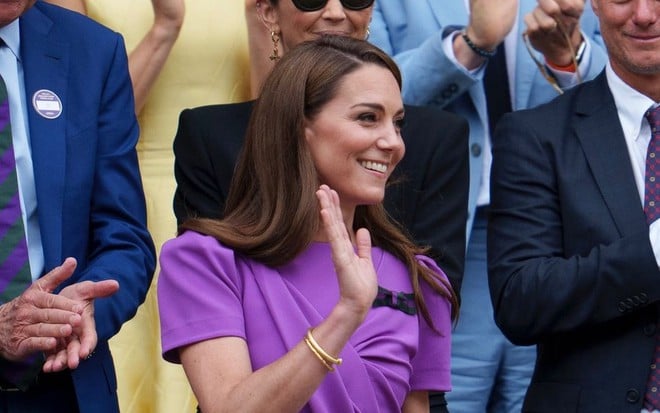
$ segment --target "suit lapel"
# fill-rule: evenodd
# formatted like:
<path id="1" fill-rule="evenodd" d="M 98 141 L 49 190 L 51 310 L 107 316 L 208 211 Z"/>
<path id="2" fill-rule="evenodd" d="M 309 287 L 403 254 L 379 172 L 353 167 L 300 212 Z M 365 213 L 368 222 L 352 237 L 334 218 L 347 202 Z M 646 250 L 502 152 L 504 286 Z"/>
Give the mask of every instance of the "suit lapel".
<path id="1" fill-rule="evenodd" d="M 39 220 L 46 267 L 60 262 L 61 258 L 63 199 L 66 167 L 66 123 L 68 103 L 66 94 L 67 90 L 68 57 L 67 46 L 54 40 L 51 31 L 53 22 L 39 10 L 37 4 L 25 13 L 20 22 L 21 38 L 21 57 L 23 66 L 28 114 L 30 143 L 33 161 Z M 56 119 L 48 119 L 38 113 L 33 102 L 34 93 L 41 90 L 47 90 L 58 96 L 62 103 L 62 112 Z"/>
<path id="2" fill-rule="evenodd" d="M 632 166 L 613 98 L 608 87 L 604 70 L 594 81 L 586 84 L 576 103 L 576 114 L 575 131 L 584 151 L 588 163 L 604 199 L 612 215 L 620 234 L 624 236 L 643 230 L 646 226 L 645 218 L 632 170 Z"/>

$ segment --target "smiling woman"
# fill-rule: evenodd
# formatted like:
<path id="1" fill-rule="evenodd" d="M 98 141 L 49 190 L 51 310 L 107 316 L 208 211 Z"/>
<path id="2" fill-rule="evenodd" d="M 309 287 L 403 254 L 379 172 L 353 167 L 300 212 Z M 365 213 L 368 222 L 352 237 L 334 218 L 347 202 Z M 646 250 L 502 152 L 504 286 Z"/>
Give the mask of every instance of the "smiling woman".
<path id="1" fill-rule="evenodd" d="M 252 113 L 242 154 L 239 159 L 222 220 L 191 219 L 181 226 L 181 235 L 165 244 L 161 252 L 161 272 L 158 286 L 164 358 L 182 363 L 203 412 L 239 411 L 316 412 L 324 411 L 429 412 L 428 392 L 449 390 L 449 346 L 452 310 L 456 303 L 445 274 L 389 220 L 381 204 L 387 179 L 404 153 L 399 127 L 403 115 L 398 68 L 385 53 L 363 41 L 339 36 L 325 36 L 302 44 L 283 57 L 268 78 Z"/>
<path id="2" fill-rule="evenodd" d="M 349 75 L 341 82 L 333 99 L 325 105 L 321 111 L 306 122 L 305 137 L 321 183 L 325 183 L 338 192 L 344 216 L 351 217 L 356 206 L 381 203 L 385 193 L 385 184 L 404 154 L 404 145 L 400 135 L 400 129 L 404 114 L 399 86 L 390 71 L 374 64 L 367 64 Z"/>
<path id="3" fill-rule="evenodd" d="M 450 278 L 453 288 L 458 291 L 463 270 L 465 247 L 465 224 L 467 217 L 468 177 L 467 124 L 462 118 L 434 108 L 403 106 L 406 122 L 400 117 L 373 107 L 350 114 L 361 117 L 357 124 L 364 131 L 384 130 L 386 122 L 388 126 L 398 124 L 407 153 L 395 170 L 383 162 L 381 152 L 398 152 L 379 149 L 379 154 L 365 153 L 356 158 L 362 172 L 374 179 L 385 166 L 387 174 L 393 173 L 387 187 L 384 202 L 388 215 L 401 224 L 419 246 L 428 246 L 427 252 Z M 178 130 L 174 141 L 176 189 L 174 200 L 174 211 L 180 225 L 192 217 L 223 218 L 226 212 L 226 203 L 238 156 L 243 146 L 248 122 L 254 102 L 220 104 L 188 109 L 181 112 Z M 326 35 L 337 35 L 359 39 L 366 38 L 374 2 L 330 0 L 319 2 L 284 0 L 245 0 L 249 39 L 253 93 L 260 95 L 262 81 L 278 63 L 268 57 L 274 55 L 284 58 L 302 42 Z M 272 101 L 277 110 L 292 105 L 290 95 L 283 95 Z M 442 395 L 431 400 L 439 407 L 434 412 L 446 411 Z M 323 179 L 334 178 L 333 174 L 323 171 Z M 320 3 L 323 7 L 314 11 L 304 11 L 300 8 L 316 9 Z M 382 198 L 382 189 L 375 195 Z M 374 103 L 369 98 L 364 103 Z M 269 157 L 264 164 L 271 164 Z M 289 220 L 288 225 L 297 224 Z"/>
<path id="4" fill-rule="evenodd" d="M 373 1 L 354 1 L 349 3 L 361 3 L 361 8 L 350 8 L 345 6 L 345 2 L 337 0 L 330 0 L 323 2 L 300 0 L 296 1 L 284 0 L 263 0 L 259 3 L 262 14 L 263 22 L 269 29 L 280 37 L 283 48 L 281 52 L 285 53 L 303 41 L 310 40 L 325 34 L 331 34 L 363 39 L 367 37 L 367 30 L 370 18 Z"/>
<path id="5" fill-rule="evenodd" d="M 429 253 L 448 275 L 456 292 L 460 286 L 463 271 L 469 178 L 467 142 L 467 126 L 464 120 L 443 110 L 407 106 L 405 110 L 407 120 L 400 132 L 407 149 L 407 155 L 401 162 L 395 178 L 396 185 L 391 185 L 386 192 L 385 203 L 389 215 L 401 223 L 419 245 L 429 246 Z M 176 190 L 174 198 L 174 210 L 178 223 L 182 224 L 189 217 L 222 217 L 231 179 L 238 154 L 242 146 L 248 119 L 252 108 L 252 101 L 236 104 L 213 105 L 184 110 L 179 117 L 179 127 L 174 141 Z M 252 92 L 259 91 L 263 80 L 274 65 L 270 59 L 275 47 L 278 55 L 284 54 L 303 41 L 317 38 L 323 34 L 338 34 L 359 39 L 366 38 L 373 5 L 366 1 L 361 3 L 336 0 L 325 0 L 322 9 L 310 12 L 301 11 L 292 0 L 246 0 L 245 6 L 250 48 Z"/>

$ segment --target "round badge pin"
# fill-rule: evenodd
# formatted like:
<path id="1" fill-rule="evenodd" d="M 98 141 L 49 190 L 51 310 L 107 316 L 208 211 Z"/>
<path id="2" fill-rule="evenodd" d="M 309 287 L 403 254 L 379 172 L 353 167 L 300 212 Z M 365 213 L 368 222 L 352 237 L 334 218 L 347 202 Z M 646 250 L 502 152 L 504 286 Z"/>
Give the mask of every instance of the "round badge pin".
<path id="1" fill-rule="evenodd" d="M 47 119 L 56 119 L 62 114 L 62 103 L 59 97 L 52 91 L 45 89 L 41 89 L 34 93 L 32 100 L 33 106 L 38 114 Z"/>

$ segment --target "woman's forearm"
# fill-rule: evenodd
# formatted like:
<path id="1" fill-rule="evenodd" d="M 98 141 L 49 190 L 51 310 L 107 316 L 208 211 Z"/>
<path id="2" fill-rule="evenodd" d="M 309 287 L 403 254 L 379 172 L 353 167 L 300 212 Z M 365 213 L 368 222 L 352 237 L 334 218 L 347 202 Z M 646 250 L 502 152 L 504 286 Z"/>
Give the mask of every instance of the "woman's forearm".
<path id="1" fill-rule="evenodd" d="M 203 412 L 212 413 L 241 411 L 246 413 L 267 411 L 288 412 L 299 412 L 309 400 L 328 374 L 339 374 L 330 371 L 300 336 L 300 342 L 287 353 L 272 363 L 255 371 L 251 370 L 246 342 L 234 337 L 226 337 L 194 344 L 181 350 L 180 355 L 182 363 Z M 335 357 L 339 354 L 361 322 L 364 317 L 338 305 L 328 317 L 313 329 L 313 337 L 323 350 Z"/>
<path id="2" fill-rule="evenodd" d="M 140 112 L 145 103 L 150 90 L 161 71 L 178 36 L 183 22 L 183 3 L 178 3 L 178 7 L 173 7 L 165 11 L 160 9 L 161 5 L 155 0 L 153 0 L 155 16 L 153 25 L 134 50 L 129 53 L 129 69 L 134 91 L 136 113 Z"/>

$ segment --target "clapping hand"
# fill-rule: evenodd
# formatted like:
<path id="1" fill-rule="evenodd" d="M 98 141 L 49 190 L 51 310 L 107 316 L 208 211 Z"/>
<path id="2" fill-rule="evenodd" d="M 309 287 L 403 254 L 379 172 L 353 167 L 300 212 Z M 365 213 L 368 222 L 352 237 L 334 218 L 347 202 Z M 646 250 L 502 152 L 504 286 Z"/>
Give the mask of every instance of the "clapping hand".
<path id="1" fill-rule="evenodd" d="M 81 321 L 72 327 L 71 334 L 59 339 L 57 347 L 51 351 L 46 352 L 47 357 L 43 369 L 46 373 L 64 370 L 65 368 L 74 369 L 79 365 L 80 360 L 84 359 L 91 355 L 98 339 L 95 326 L 94 313 L 94 299 L 112 295 L 120 288 L 117 280 L 105 280 L 97 282 L 85 281 L 69 285 L 60 292 L 59 296 L 64 297 L 77 303 Z M 76 263 L 74 259 L 69 258 L 64 262 L 75 269 Z"/>
<path id="2" fill-rule="evenodd" d="M 58 341 L 70 336 L 74 330 L 81 327 L 83 319 L 83 304 L 78 301 L 65 296 L 53 294 L 54 290 L 72 274 L 75 268 L 75 259 L 66 259 L 63 264 L 37 280 L 19 296 L 11 301 L 0 306 L 0 354 L 5 360 L 16 361 L 26 359 L 34 353 L 52 351 L 56 348 Z"/>

